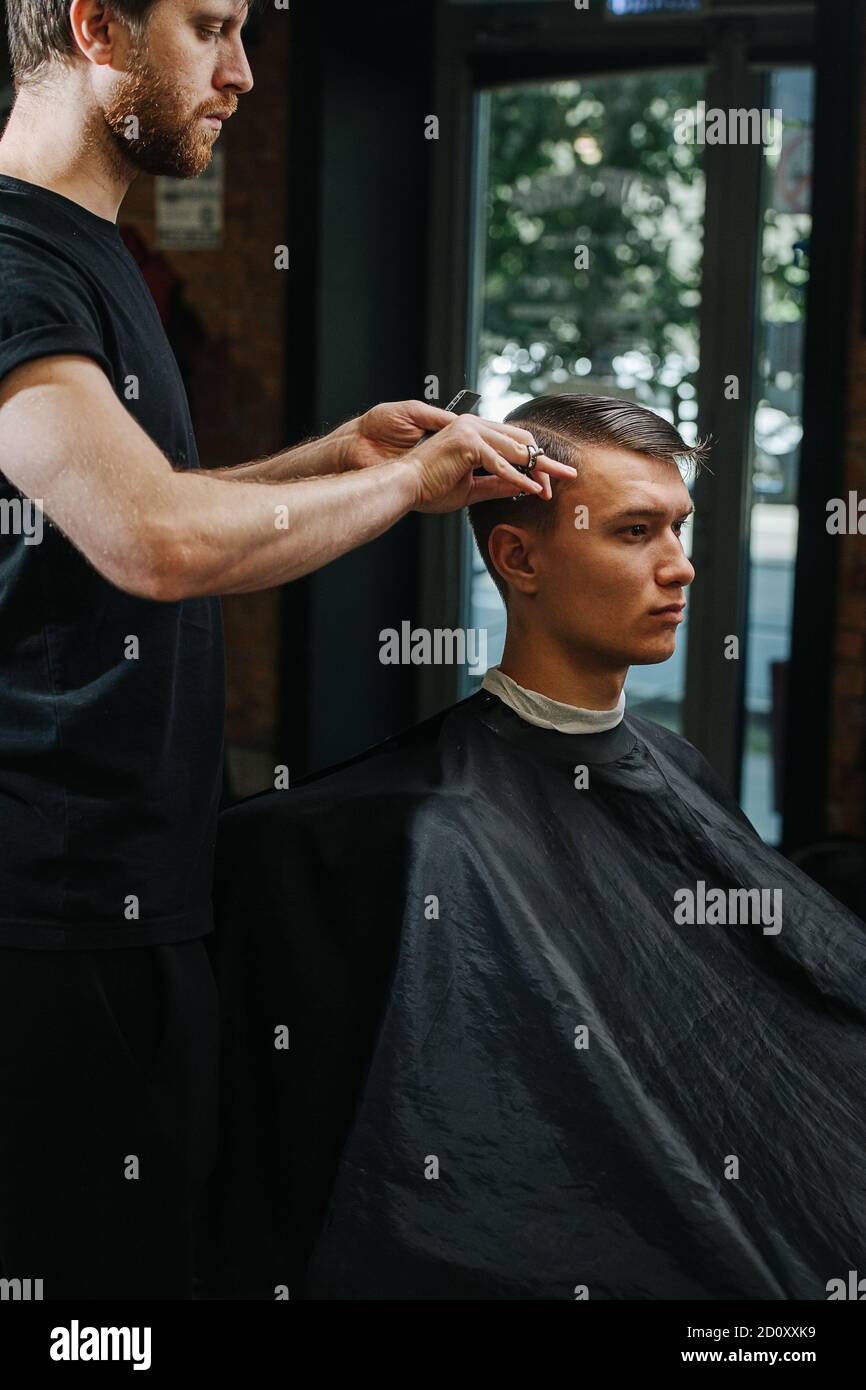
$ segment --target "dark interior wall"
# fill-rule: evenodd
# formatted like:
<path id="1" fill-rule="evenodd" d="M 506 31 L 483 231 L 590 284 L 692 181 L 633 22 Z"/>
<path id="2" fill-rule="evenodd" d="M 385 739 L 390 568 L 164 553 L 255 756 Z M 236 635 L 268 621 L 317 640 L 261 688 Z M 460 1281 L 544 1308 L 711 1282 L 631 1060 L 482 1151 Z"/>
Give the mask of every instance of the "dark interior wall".
<path id="1" fill-rule="evenodd" d="M 858 163 L 866 33 L 862 0 L 835 0 L 818 6 L 815 53 L 816 83 L 815 138 L 805 360 L 805 384 L 798 506 L 800 518 L 783 763 L 784 848 L 790 853 L 821 840 L 829 833 L 864 836 L 864 716 L 866 709 L 864 674 L 866 615 L 862 537 L 837 537 L 827 532 L 827 502 L 863 480 L 862 440 L 857 438 L 858 410 L 863 409 L 854 373 L 861 357 L 862 324 L 854 311 L 859 264 L 863 253 L 859 213 L 862 196 Z"/>
<path id="2" fill-rule="evenodd" d="M 827 827 L 830 833 L 866 839 L 866 535 L 831 536 L 829 543 L 838 548 L 838 578 L 832 665 L 832 706 Z M 841 368 L 847 391 L 847 413 L 843 419 L 839 451 L 844 460 L 843 484 L 831 494 L 846 497 L 853 490 L 859 499 L 866 499 L 866 231 L 866 16 L 861 6 L 850 41 L 845 80 L 858 108 L 845 141 L 837 141 L 834 152 L 853 147 L 856 157 L 856 175 L 849 182 L 852 251 L 843 262 L 835 256 L 830 275 L 840 277 L 848 328 Z M 828 455 L 840 423 L 823 418 L 820 423 L 825 435 L 822 445 Z M 804 578 L 804 587 L 821 579 L 814 571 Z M 813 600 L 816 605 L 826 602 L 821 588 Z M 824 509 L 829 491 L 820 498 Z M 804 653 L 804 669 L 811 654 Z"/>
<path id="3" fill-rule="evenodd" d="M 424 137 L 424 118 L 430 111 L 433 11 L 422 7 L 408 29 L 405 4 L 381 3 L 369 10 L 340 0 L 323 11 L 293 11 L 291 176 L 289 185 L 292 267 L 287 332 L 289 434 L 320 433 L 382 401 L 423 398 L 429 143 Z M 379 662 L 379 631 L 417 618 L 418 518 L 411 514 L 384 536 L 285 590 L 283 610 L 283 755 L 295 773 L 322 768 L 413 723 L 415 668 L 384 666 Z"/>

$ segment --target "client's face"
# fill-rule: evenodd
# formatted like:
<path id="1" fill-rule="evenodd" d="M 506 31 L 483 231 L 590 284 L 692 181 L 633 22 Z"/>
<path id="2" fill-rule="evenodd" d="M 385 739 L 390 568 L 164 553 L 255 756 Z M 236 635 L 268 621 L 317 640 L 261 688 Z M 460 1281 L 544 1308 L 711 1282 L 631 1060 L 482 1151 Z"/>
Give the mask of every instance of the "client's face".
<path id="1" fill-rule="evenodd" d="M 532 566 L 535 574 L 531 622 L 543 624 L 552 640 L 576 654 L 619 666 L 662 662 L 672 656 L 685 602 L 685 590 L 696 573 L 682 547 L 681 532 L 693 507 L 689 493 L 676 466 L 615 448 L 585 448 L 578 478 L 573 482 L 554 481 L 556 514 L 552 530 L 535 534 L 530 541 Z M 658 612 L 669 605 L 679 605 L 679 612 Z"/>

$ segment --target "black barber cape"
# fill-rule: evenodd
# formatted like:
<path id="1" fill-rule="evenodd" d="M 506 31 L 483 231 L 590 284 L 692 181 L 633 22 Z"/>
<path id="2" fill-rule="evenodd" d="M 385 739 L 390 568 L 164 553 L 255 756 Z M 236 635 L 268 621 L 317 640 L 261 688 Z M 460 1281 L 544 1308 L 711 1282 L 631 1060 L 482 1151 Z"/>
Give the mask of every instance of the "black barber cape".
<path id="1" fill-rule="evenodd" d="M 411 731 L 293 789 L 259 794 L 223 812 L 217 850 L 216 933 L 208 942 L 221 990 L 223 1021 L 221 1152 L 212 1186 L 207 1281 L 223 1297 L 343 1299 L 827 1299 L 829 1281 L 866 1273 L 866 925 L 761 840 L 697 749 L 655 723 L 628 714 L 613 731 L 571 736 L 530 726 L 490 693 L 481 692 Z"/>

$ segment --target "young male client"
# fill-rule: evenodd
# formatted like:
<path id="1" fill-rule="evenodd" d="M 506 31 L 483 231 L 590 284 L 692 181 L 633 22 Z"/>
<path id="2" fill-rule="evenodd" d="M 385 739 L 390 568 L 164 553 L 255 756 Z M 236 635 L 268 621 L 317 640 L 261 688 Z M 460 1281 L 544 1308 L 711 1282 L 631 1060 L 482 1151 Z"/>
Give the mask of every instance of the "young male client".
<path id="1" fill-rule="evenodd" d="M 224 1021 L 221 1157 L 213 1190 L 212 1285 L 225 1293 L 329 1299 L 826 1299 L 829 1282 L 866 1267 L 865 924 L 763 842 L 700 753 L 680 736 L 623 710 L 628 667 L 670 659 L 693 570 L 679 537 L 692 505 L 679 465 L 701 459 L 666 421 L 630 401 L 565 395 L 532 400 L 513 413 L 551 457 L 577 464 L 576 480 L 555 480 L 553 504 L 507 499 L 475 505 L 470 516 L 484 558 L 508 605 L 508 636 L 502 661 L 480 692 L 426 723 L 297 788 L 257 795 L 224 813 L 217 859 L 215 961 Z"/>

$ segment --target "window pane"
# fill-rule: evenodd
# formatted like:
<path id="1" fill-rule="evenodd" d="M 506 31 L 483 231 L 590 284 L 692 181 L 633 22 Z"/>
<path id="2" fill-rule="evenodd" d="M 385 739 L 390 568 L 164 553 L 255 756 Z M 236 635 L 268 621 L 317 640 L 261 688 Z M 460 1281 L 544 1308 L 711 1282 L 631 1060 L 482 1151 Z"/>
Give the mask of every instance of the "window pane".
<path id="1" fill-rule="evenodd" d="M 778 843 L 782 828 L 773 777 L 780 753 L 780 683 L 789 655 L 798 525 L 797 493 L 802 429 L 803 353 L 809 240 L 812 152 L 813 73 L 811 69 L 779 69 L 769 75 L 767 105 L 784 113 L 781 147 L 767 146 L 763 173 L 761 258 L 756 333 L 755 401 L 752 443 L 752 489 L 745 713 L 741 801 L 748 816 L 768 843 Z"/>
<path id="2" fill-rule="evenodd" d="M 704 76 L 698 70 L 616 75 L 498 89 L 479 98 L 479 208 L 475 277 L 475 380 L 482 397 L 478 412 L 496 420 L 530 396 L 560 390 L 625 396 L 645 404 L 676 424 L 689 444 L 696 440 L 700 286 L 704 193 L 701 144 L 678 144 L 673 137 L 674 113 L 704 97 Z M 679 729 L 688 621 L 680 627 L 676 654 L 668 663 L 632 668 L 626 684 L 628 706 Z M 500 659 L 505 620 L 498 594 L 471 542 L 466 542 L 472 557 L 469 626 L 488 628 L 488 658 L 493 665 Z M 690 553 L 691 526 L 685 527 L 683 539 Z M 478 686 L 467 675 L 465 693 Z"/>

